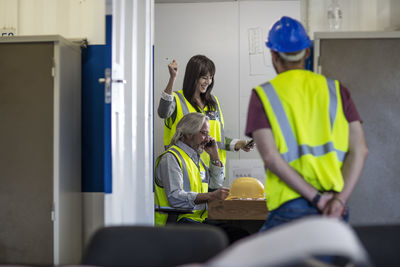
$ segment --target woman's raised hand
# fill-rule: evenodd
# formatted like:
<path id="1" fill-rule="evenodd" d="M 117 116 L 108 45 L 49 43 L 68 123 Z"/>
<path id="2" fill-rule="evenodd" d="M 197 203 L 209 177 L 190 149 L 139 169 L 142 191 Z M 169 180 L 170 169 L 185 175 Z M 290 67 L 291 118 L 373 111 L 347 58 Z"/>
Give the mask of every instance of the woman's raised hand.
<path id="1" fill-rule="evenodd" d="M 176 78 L 178 71 L 178 62 L 174 59 L 169 65 L 168 63 L 168 67 L 171 79 L 172 78 Z"/>

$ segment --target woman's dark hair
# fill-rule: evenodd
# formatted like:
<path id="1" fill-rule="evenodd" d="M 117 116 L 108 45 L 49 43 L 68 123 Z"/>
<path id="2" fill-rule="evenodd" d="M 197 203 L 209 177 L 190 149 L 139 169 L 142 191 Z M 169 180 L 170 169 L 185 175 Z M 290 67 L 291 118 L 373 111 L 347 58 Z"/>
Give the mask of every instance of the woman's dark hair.
<path id="1" fill-rule="evenodd" d="M 210 110 L 216 109 L 216 103 L 211 96 L 211 93 L 214 83 L 215 66 L 212 60 L 203 55 L 196 55 L 191 58 L 187 64 L 183 84 L 183 92 L 185 97 L 197 111 L 200 111 L 193 97 L 195 92 L 197 83 L 200 77 L 205 76 L 209 73 L 213 78 L 211 83 L 208 87 L 205 93 L 201 93 L 200 96 L 205 105 Z"/>

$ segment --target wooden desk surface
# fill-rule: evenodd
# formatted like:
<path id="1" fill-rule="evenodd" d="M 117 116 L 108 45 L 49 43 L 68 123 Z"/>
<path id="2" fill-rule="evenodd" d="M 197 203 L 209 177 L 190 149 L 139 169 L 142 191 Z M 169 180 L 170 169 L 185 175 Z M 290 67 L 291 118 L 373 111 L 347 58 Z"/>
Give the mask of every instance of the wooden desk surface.
<path id="1" fill-rule="evenodd" d="M 268 212 L 266 205 L 266 201 L 264 200 L 213 200 L 208 203 L 208 219 L 225 220 L 265 220 L 267 216 Z"/>

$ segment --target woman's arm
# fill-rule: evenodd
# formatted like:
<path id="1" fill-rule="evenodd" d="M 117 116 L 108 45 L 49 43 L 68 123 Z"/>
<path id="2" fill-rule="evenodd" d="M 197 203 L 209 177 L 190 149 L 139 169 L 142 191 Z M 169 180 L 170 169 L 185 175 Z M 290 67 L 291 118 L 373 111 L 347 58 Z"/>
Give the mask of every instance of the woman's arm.
<path id="1" fill-rule="evenodd" d="M 164 92 L 162 92 L 157 112 L 160 118 L 165 119 L 166 119 L 172 116 L 176 109 L 176 102 L 174 96 L 175 95 L 168 95 Z"/>
<path id="2" fill-rule="evenodd" d="M 174 100 L 173 90 L 173 86 L 177 76 L 178 72 L 178 65 L 177 61 L 173 60 L 168 66 L 170 77 L 166 87 L 161 96 L 157 112 L 158 112 L 159 117 L 164 119 L 168 118 L 173 114 L 176 107 L 176 104 Z"/>
<path id="3" fill-rule="evenodd" d="M 251 151 L 254 147 L 254 141 L 252 144 L 248 145 L 250 141 L 250 140 L 233 139 L 233 138 L 228 137 L 224 137 L 225 145 L 225 150 L 230 151 L 238 151 L 241 149 L 246 152 L 247 152 Z"/>

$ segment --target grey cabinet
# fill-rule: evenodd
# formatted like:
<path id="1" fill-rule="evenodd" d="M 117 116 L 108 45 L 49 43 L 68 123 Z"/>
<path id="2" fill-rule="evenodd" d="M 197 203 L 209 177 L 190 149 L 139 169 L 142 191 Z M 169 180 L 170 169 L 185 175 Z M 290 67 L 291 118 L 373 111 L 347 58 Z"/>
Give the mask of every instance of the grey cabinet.
<path id="1" fill-rule="evenodd" d="M 19 36 L 15 37 L 0 38 L 0 264 L 25 264 L 46 265 L 79 263 L 82 247 L 81 162 L 81 56 L 80 47 L 59 36 L 36 36 L 28 37 Z"/>
<path id="2" fill-rule="evenodd" d="M 400 169 L 399 159 L 400 127 L 400 56 L 398 52 L 400 45 L 400 32 L 331 32 L 331 33 L 315 33 L 315 52 L 314 65 L 320 73 L 332 78 L 339 79 L 344 86 L 348 88 L 356 105 L 361 117 L 369 149 L 369 154 L 361 177 L 349 201 L 350 211 L 350 222 L 355 225 L 388 224 L 400 224 L 400 211 L 399 207 L 400 197 L 400 181 L 399 177 Z"/>

